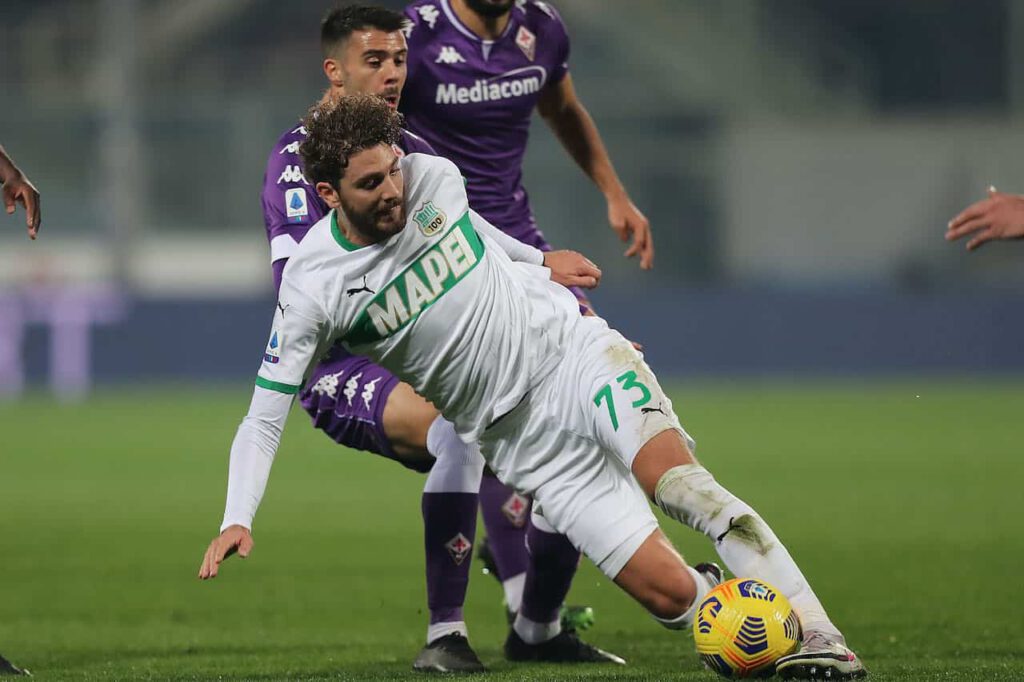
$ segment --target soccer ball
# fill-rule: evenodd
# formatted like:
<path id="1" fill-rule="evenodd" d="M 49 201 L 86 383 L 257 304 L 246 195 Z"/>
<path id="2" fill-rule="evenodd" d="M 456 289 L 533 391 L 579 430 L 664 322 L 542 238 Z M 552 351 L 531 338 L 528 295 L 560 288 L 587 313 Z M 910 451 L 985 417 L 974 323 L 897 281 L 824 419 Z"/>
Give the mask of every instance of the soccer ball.
<path id="1" fill-rule="evenodd" d="M 758 579 L 740 578 L 727 581 L 711 590 L 700 604 L 693 626 L 697 651 L 706 667 L 725 677 L 768 677 L 774 674 L 774 664 L 779 658 L 796 651 L 800 630 L 798 618 L 787 599 L 773 587 Z"/>

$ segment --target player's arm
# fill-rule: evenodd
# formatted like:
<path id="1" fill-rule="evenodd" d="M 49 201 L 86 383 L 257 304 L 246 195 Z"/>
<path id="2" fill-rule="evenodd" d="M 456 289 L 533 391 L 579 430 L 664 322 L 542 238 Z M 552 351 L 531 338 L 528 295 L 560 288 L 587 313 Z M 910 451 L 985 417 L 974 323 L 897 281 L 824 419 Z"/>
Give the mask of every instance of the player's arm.
<path id="1" fill-rule="evenodd" d="M 39 192 L 26 176 L 14 163 L 2 146 L 0 146 L 0 184 L 2 188 L 3 201 L 6 211 L 10 215 L 15 212 L 17 203 L 21 203 L 26 212 L 26 224 L 29 236 L 33 241 L 37 236 L 41 220 L 41 209 Z"/>
<path id="2" fill-rule="evenodd" d="M 236 433 L 230 452 L 227 498 L 220 534 L 212 540 L 204 556 L 199 572 L 199 579 L 216 578 L 221 561 L 237 552 L 243 558 L 249 555 L 253 545 L 251 533 L 253 519 L 264 494 L 272 465 L 293 399 L 300 389 L 305 371 L 314 360 L 324 325 L 315 315 L 308 315 L 285 301 L 280 300 L 264 362 L 259 372 L 249 410 Z"/>
<path id="3" fill-rule="evenodd" d="M 491 224 L 471 208 L 468 213 L 475 229 L 492 240 L 514 261 L 547 267 L 551 272 L 551 280 L 566 287 L 596 288 L 600 280 L 602 272 L 595 264 L 578 252 L 566 250 L 543 252 L 508 235 Z"/>
<path id="4" fill-rule="evenodd" d="M 945 238 L 950 241 L 956 240 L 968 235 L 973 235 L 966 245 L 967 250 L 974 250 L 986 242 L 997 239 L 1024 239 L 1024 196 L 1002 193 L 997 191 L 995 187 L 989 187 L 988 197 L 969 206 L 949 222 Z"/>
<path id="5" fill-rule="evenodd" d="M 538 111 L 573 159 L 602 192 L 608 202 L 608 217 L 610 225 L 623 242 L 632 236 L 633 242 L 625 253 L 626 257 L 640 256 L 640 267 L 645 270 L 653 267 L 654 249 L 649 222 L 633 203 L 617 175 L 593 119 L 575 93 L 571 75 L 567 73 L 561 80 L 544 89 L 538 102 Z"/>

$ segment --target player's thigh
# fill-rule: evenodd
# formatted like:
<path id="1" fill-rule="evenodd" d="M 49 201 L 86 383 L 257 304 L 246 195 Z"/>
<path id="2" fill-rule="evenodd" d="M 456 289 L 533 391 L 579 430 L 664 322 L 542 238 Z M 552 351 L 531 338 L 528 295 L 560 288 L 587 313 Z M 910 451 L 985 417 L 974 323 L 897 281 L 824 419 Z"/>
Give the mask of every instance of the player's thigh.
<path id="1" fill-rule="evenodd" d="M 573 429 L 569 411 L 572 401 L 566 398 L 563 378 L 557 374 L 548 377 L 511 413 L 483 433 L 480 442 L 483 453 L 502 481 L 533 497 L 535 512 L 560 533 L 568 536 L 570 541 L 610 577 L 614 577 L 643 541 L 658 525 L 646 499 L 628 470 L 617 459 L 607 456 L 596 440 Z"/>
<path id="2" fill-rule="evenodd" d="M 432 458 L 427 449 L 427 435 L 431 425 L 439 414 L 438 410 L 427 400 L 416 393 L 411 386 L 400 381 L 391 392 L 384 407 L 382 419 L 384 432 L 389 440 L 396 455 L 404 459 L 415 459 Z"/>
<path id="3" fill-rule="evenodd" d="M 366 358 L 349 354 L 344 348 L 336 347 L 312 371 L 306 386 L 299 396 L 302 406 L 312 419 L 314 425 L 338 444 L 357 450 L 382 455 L 417 471 L 428 471 L 434 462 L 425 448 L 426 431 L 436 412 L 389 371 Z M 394 416 L 407 412 L 411 415 L 405 423 Z M 385 424 L 385 411 L 389 412 L 390 434 Z"/>
<path id="4" fill-rule="evenodd" d="M 657 529 L 657 521 L 645 496 L 627 469 L 614 458 L 608 457 L 594 440 L 563 428 L 551 466 L 539 468 L 540 472 L 550 472 L 534 491 L 534 512 L 563 534 L 610 578 L 615 578 L 648 536 Z M 558 432 L 559 425 L 552 420 L 549 424 L 549 431 Z"/>
<path id="5" fill-rule="evenodd" d="M 643 452 L 642 461 L 651 461 L 649 454 L 655 452 L 659 463 L 675 458 L 675 465 L 692 461 L 693 441 L 680 424 L 671 402 L 642 356 L 621 334 L 608 328 L 602 320 L 586 317 L 580 324 L 578 359 L 574 368 L 574 382 L 578 386 L 576 419 L 577 427 L 590 434 L 628 469 L 634 472 L 639 453 Z"/>

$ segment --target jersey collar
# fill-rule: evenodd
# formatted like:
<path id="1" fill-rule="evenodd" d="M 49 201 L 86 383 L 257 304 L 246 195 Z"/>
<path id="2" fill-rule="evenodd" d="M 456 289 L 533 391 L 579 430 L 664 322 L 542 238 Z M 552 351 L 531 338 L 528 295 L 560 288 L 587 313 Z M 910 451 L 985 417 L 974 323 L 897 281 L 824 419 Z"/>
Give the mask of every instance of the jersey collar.
<path id="1" fill-rule="evenodd" d="M 332 209 L 331 214 L 331 231 L 334 238 L 339 245 L 347 251 L 355 251 L 365 247 L 353 243 L 345 236 L 338 223 L 336 209 Z"/>
<path id="2" fill-rule="evenodd" d="M 509 22 L 501 35 L 495 40 L 486 40 L 477 35 L 462 23 L 455 12 L 450 5 L 450 0 L 440 0 L 440 4 L 448 19 L 454 28 L 466 37 L 477 42 L 487 44 L 491 44 L 504 39 L 511 34 L 514 25 L 517 21 L 516 13 L 519 6 L 514 4 L 510 14 Z"/>

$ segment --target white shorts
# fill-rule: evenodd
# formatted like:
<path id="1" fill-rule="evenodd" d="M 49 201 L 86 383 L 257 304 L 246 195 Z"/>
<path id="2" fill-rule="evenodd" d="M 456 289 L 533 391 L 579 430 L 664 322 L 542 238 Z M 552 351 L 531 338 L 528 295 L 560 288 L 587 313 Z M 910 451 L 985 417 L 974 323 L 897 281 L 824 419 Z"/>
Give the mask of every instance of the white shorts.
<path id="1" fill-rule="evenodd" d="M 634 456 L 652 438 L 665 430 L 677 430 L 693 448 L 693 442 L 680 425 L 669 400 L 639 353 L 619 334 L 598 318 L 588 317 L 577 323 L 570 350 L 551 374 L 524 398 L 523 402 L 485 431 L 479 441 L 485 458 L 501 480 L 534 498 L 534 509 L 587 556 L 610 578 L 614 578 L 658 525 L 647 499 L 630 472 Z"/>

